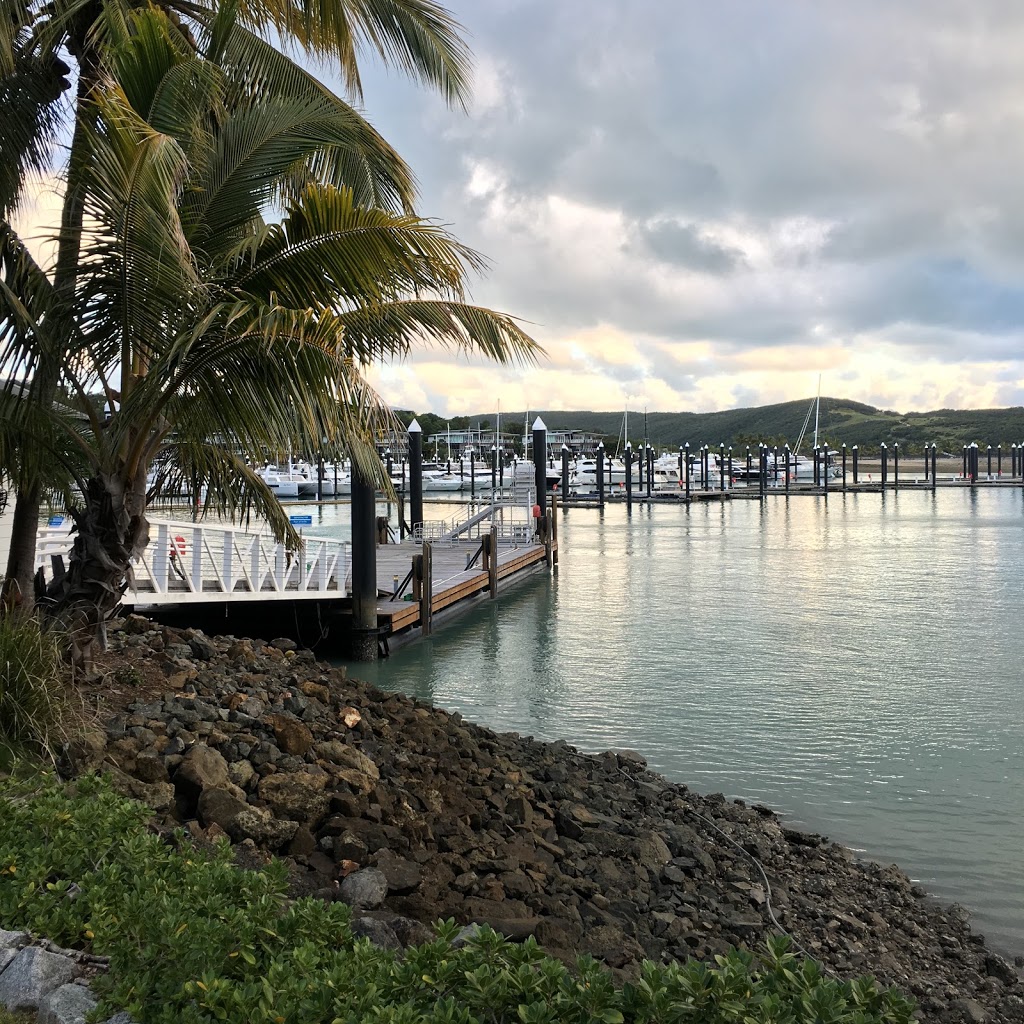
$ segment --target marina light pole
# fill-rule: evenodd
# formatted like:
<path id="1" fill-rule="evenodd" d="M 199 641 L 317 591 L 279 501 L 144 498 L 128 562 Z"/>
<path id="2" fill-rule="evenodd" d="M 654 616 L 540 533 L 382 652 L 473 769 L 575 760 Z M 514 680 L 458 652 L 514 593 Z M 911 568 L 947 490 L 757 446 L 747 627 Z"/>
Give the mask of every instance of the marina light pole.
<path id="1" fill-rule="evenodd" d="M 414 418 L 408 428 L 409 458 L 410 528 L 415 533 L 417 527 L 422 527 L 423 519 L 422 462 L 422 428 Z"/>
<path id="2" fill-rule="evenodd" d="M 533 454 L 535 473 L 535 483 L 536 491 L 535 504 L 540 506 L 542 516 L 546 506 L 546 440 L 547 428 L 539 415 L 533 424 L 532 431 Z"/>

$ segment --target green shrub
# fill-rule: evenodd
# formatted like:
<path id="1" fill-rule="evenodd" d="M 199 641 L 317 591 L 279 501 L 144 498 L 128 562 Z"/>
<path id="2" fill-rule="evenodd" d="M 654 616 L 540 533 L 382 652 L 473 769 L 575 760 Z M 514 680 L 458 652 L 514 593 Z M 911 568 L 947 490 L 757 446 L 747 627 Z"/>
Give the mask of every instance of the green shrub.
<path id="1" fill-rule="evenodd" d="M 110 957 L 110 973 L 93 982 L 107 1010 L 125 1007 L 143 1024 L 212 1022 L 286 1024 L 613 1024 L 698 1021 L 710 1024 L 904 1024 L 912 1019 L 912 1005 L 895 990 L 880 990 L 870 978 L 844 984 L 823 976 L 819 965 L 792 955 L 786 939 L 773 939 L 759 959 L 735 950 L 715 964 L 645 964 L 640 980 L 617 991 L 609 973 L 595 961 L 582 957 L 573 971 L 546 955 L 532 939 L 516 946 L 486 927 L 460 949 L 452 944 L 459 930 L 452 921 L 438 924 L 436 940 L 398 954 L 352 937 L 347 906 L 310 899 L 287 901 L 285 868 L 276 861 L 258 873 L 233 867 L 228 844 L 200 850 L 178 832 L 169 844 L 147 828 L 148 810 L 114 794 L 103 781 L 89 777 L 67 788 L 50 777 L 0 783 L 0 922 Z"/>
<path id="2" fill-rule="evenodd" d="M 65 738 L 65 724 L 71 712 L 73 701 L 63 678 L 61 644 L 55 633 L 41 628 L 33 616 L 7 615 L 0 618 L 0 768 L 17 754 L 50 755 Z"/>

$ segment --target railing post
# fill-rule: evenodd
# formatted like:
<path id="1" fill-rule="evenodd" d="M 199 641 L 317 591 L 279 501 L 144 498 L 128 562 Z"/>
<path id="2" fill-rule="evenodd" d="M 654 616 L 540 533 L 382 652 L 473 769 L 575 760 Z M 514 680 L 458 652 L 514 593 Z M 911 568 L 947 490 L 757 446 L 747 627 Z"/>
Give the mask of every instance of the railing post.
<path id="1" fill-rule="evenodd" d="M 191 534 L 192 552 L 192 588 L 196 591 L 201 593 L 203 588 L 202 565 L 204 553 L 203 542 L 203 529 L 200 525 L 192 528 Z"/>
<path id="2" fill-rule="evenodd" d="M 157 593 L 166 594 L 168 590 L 168 577 L 170 561 L 169 528 L 167 524 L 160 523 L 157 528 L 157 537 L 152 562 L 152 568 L 154 589 Z"/>
<path id="3" fill-rule="evenodd" d="M 222 564 L 222 573 L 226 593 L 232 593 L 234 582 L 233 561 L 234 563 L 234 532 L 231 530 L 226 530 L 223 535 L 223 545 L 221 562 Z"/>

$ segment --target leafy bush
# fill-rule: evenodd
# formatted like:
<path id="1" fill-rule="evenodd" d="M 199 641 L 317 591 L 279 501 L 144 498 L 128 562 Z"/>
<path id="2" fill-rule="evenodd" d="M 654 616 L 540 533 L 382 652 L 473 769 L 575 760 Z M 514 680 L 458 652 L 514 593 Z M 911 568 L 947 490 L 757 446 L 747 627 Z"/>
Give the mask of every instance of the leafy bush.
<path id="1" fill-rule="evenodd" d="M 836 1024 L 902 1024 L 911 1020 L 912 1005 L 897 992 L 880 990 L 870 978 L 846 984 L 824 977 L 819 966 L 790 954 L 787 939 L 774 939 L 759 960 L 736 950 L 716 964 L 645 964 L 640 980 L 617 991 L 608 972 L 597 962 L 582 957 L 573 971 L 546 955 L 532 940 L 516 946 L 485 927 L 464 946 L 453 943 L 460 929 L 451 921 L 437 925 L 437 940 L 398 954 L 352 937 L 347 906 L 310 899 L 287 901 L 285 867 L 275 862 L 259 873 L 234 868 L 228 845 L 199 849 L 178 832 L 169 844 L 147 829 L 148 810 L 116 795 L 99 779 L 84 779 L 66 789 L 50 777 L 30 782 L 0 782 L 0 921 L 110 957 L 110 974 L 94 982 L 107 1010 L 124 1007 L 145 1024 L 221 1021 L 278 1024 L 566 1024 L 656 1024 L 681 1021 L 733 1024 L 778 1022 Z"/>
<path id="2" fill-rule="evenodd" d="M 68 689 L 63 680 L 61 646 L 55 634 L 42 628 L 33 616 L 7 615 L 0 618 L 0 766 L 6 764 L 17 753 L 48 754 L 65 738 L 64 726 L 73 706 Z"/>

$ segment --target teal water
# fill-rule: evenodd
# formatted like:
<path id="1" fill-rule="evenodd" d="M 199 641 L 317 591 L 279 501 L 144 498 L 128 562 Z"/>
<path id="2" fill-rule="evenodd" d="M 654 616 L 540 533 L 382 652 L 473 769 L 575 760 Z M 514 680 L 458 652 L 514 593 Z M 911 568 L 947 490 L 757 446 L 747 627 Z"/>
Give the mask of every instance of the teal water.
<path id="1" fill-rule="evenodd" d="M 353 675 L 421 697 L 494 729 L 567 740 L 587 751 L 629 746 L 646 754 L 652 768 L 693 787 L 760 802 L 877 860 L 896 862 L 938 897 L 970 907 L 976 928 L 998 949 L 1024 953 L 1024 676 L 1020 638 L 1024 614 L 1024 502 L 1020 491 L 941 492 L 781 498 L 702 505 L 569 510 L 560 517 L 561 561 L 554 577 L 535 577 L 373 666 L 350 666 Z"/>

